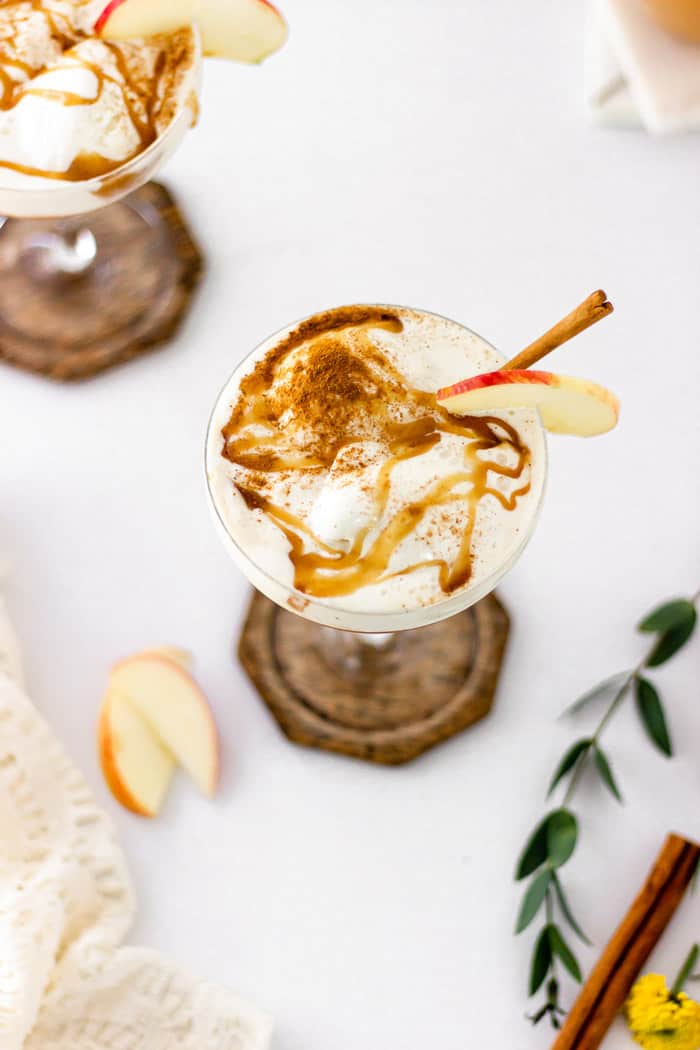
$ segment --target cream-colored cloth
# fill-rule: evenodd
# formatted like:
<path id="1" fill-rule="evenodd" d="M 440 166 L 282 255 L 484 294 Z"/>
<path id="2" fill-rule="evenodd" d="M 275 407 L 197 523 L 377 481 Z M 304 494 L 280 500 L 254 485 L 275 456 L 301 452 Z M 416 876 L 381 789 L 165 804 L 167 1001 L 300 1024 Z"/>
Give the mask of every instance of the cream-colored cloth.
<path id="1" fill-rule="evenodd" d="M 154 951 L 122 945 L 134 916 L 134 898 L 125 860 L 107 815 L 99 809 L 88 787 L 22 689 L 18 643 L 0 597 L 0 1050 L 265 1050 L 269 1045 L 271 1027 L 268 1018 L 223 988 L 191 978 Z"/>
<path id="2" fill-rule="evenodd" d="M 700 129 L 700 46 L 676 38 L 658 26 L 648 15 L 641 0 L 592 0 L 586 48 L 585 75 L 585 90 L 587 106 L 593 119 L 602 125 L 624 127 L 644 127 L 655 135 Z"/>

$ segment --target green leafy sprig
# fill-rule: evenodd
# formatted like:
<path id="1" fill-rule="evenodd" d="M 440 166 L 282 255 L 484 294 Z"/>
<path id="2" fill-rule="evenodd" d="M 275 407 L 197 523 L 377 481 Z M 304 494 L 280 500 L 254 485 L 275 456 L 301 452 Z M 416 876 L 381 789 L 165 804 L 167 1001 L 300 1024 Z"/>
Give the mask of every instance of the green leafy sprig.
<path id="1" fill-rule="evenodd" d="M 522 900 L 515 933 L 522 933 L 543 911 L 544 923 L 535 941 L 529 976 L 529 996 L 533 996 L 545 985 L 546 1000 L 529 1019 L 535 1024 L 547 1016 L 554 1027 L 558 1029 L 565 1011 L 560 1004 L 559 966 L 576 981 L 582 981 L 581 967 L 561 929 L 565 923 L 582 943 L 591 944 L 573 914 L 562 884 L 561 870 L 575 851 L 579 834 L 578 821 L 570 806 L 584 772 L 591 767 L 601 782 L 619 802 L 623 800 L 608 753 L 601 746 L 601 737 L 619 707 L 628 696 L 634 694 L 638 715 L 651 743 L 666 757 L 672 757 L 673 748 L 663 703 L 658 689 L 647 677 L 648 671 L 666 663 L 686 644 L 696 627 L 699 592 L 694 597 L 666 602 L 647 615 L 638 626 L 639 631 L 655 636 L 646 656 L 633 668 L 613 675 L 579 698 L 567 711 L 573 715 L 595 702 L 607 701 L 606 709 L 592 733 L 575 741 L 562 756 L 549 785 L 548 797 L 566 783 L 561 805 L 548 813 L 529 836 L 516 868 L 516 880 L 530 879 Z"/>

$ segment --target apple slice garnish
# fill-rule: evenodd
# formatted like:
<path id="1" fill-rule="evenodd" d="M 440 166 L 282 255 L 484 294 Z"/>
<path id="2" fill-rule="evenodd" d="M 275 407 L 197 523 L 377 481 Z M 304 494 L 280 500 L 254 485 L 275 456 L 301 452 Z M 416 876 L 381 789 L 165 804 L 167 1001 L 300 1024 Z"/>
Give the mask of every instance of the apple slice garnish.
<path id="1" fill-rule="evenodd" d="M 123 41 L 176 31 L 193 24 L 199 28 L 204 55 L 252 63 L 260 62 L 280 48 L 287 37 L 287 27 L 283 15 L 267 0 L 110 0 L 95 22 L 94 32 L 106 40 Z"/>
<path id="2" fill-rule="evenodd" d="M 110 674 L 108 692 L 126 700 L 179 765 L 183 767 L 206 796 L 213 796 L 217 785 L 219 765 L 219 750 L 218 735 L 209 703 L 200 688 L 181 662 L 170 654 L 151 650 L 137 654 L 118 663 Z"/>
<path id="3" fill-rule="evenodd" d="M 529 369 L 506 369 L 474 376 L 439 390 L 436 395 L 438 403 L 451 414 L 460 416 L 503 409 L 532 408 L 539 411 L 544 426 L 551 432 L 581 436 L 592 436 L 609 431 L 616 425 L 619 414 L 619 402 L 612 392 L 589 380 Z"/>
<path id="4" fill-rule="evenodd" d="M 160 811 L 175 769 L 175 759 L 127 700 L 109 691 L 103 702 L 98 723 L 98 751 L 102 770 L 107 784 L 117 801 L 133 812 L 146 817 L 156 817 Z"/>

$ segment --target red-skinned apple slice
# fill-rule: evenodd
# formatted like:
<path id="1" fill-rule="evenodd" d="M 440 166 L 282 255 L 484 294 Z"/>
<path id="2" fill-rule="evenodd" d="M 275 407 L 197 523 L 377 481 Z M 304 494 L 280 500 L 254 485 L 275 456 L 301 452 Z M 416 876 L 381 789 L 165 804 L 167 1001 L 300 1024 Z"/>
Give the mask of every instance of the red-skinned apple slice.
<path id="1" fill-rule="evenodd" d="M 98 752 L 103 773 L 108 786 L 116 799 L 129 810 L 145 817 L 157 817 L 167 792 L 175 767 L 175 760 L 128 701 L 109 692 L 103 701 L 98 724 Z"/>
<path id="2" fill-rule="evenodd" d="M 437 394 L 437 402 L 450 413 L 457 415 L 530 407 L 539 411 L 544 426 L 551 432 L 581 436 L 593 436 L 610 430 L 618 423 L 619 403 L 614 394 L 605 388 L 589 380 L 529 369 L 506 369 L 473 376 L 448 387 L 440 389 Z"/>
<path id="3" fill-rule="evenodd" d="M 260 62 L 280 48 L 287 37 L 287 26 L 280 12 L 267 0 L 110 0 L 94 24 L 94 32 L 106 40 L 123 41 L 174 31 L 195 24 L 199 29 L 204 55 L 252 63 Z"/>
<path id="4" fill-rule="evenodd" d="M 217 731 L 208 701 L 193 678 L 179 662 L 162 653 L 146 651 L 119 662 L 112 670 L 109 681 L 109 692 L 128 700 L 137 713 L 175 759 L 190 775 L 202 792 L 209 797 L 213 795 L 217 786 L 219 763 L 219 748 Z"/>

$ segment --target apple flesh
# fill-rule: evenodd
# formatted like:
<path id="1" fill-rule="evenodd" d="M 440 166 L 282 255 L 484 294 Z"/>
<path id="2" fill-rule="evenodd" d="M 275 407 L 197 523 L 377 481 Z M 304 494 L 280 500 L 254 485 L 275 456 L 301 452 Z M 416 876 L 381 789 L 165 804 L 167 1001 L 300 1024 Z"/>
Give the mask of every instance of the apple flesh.
<path id="1" fill-rule="evenodd" d="M 162 652 L 146 651 L 121 661 L 113 668 L 109 681 L 109 692 L 126 700 L 165 748 L 188 773 L 203 793 L 211 798 L 217 786 L 219 764 L 219 747 L 217 731 L 208 701 L 197 684 L 180 661 Z"/>
<path id="2" fill-rule="evenodd" d="M 198 27 L 204 55 L 251 63 L 260 62 L 280 48 L 287 38 L 287 26 L 280 12 L 267 0 L 110 0 L 95 22 L 94 32 L 106 40 L 122 41 L 175 31 L 194 24 Z"/>
<path id="3" fill-rule="evenodd" d="M 609 431 L 616 425 L 619 414 L 619 402 L 612 392 L 589 380 L 528 369 L 508 369 L 474 376 L 438 391 L 436 396 L 439 404 L 451 414 L 462 415 L 506 409 L 533 408 L 539 412 L 544 425 L 550 432 L 581 436 L 592 436 Z"/>
<path id="4" fill-rule="evenodd" d="M 108 692 L 101 709 L 98 725 L 98 750 L 101 767 L 107 784 L 117 801 L 133 812 L 145 817 L 156 817 L 160 811 L 169 787 L 175 767 L 174 758 L 126 699 Z"/>
<path id="5" fill-rule="evenodd" d="M 143 650 L 141 655 L 158 655 L 171 660 L 186 670 L 191 670 L 193 663 L 192 654 L 188 651 L 179 647 L 167 645 L 163 645 Z"/>

